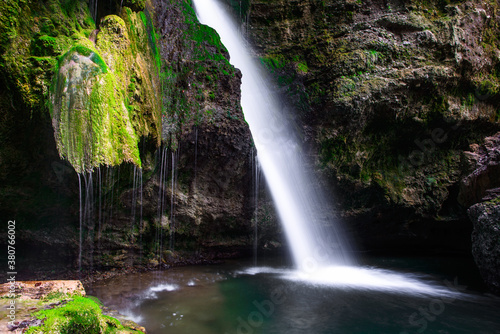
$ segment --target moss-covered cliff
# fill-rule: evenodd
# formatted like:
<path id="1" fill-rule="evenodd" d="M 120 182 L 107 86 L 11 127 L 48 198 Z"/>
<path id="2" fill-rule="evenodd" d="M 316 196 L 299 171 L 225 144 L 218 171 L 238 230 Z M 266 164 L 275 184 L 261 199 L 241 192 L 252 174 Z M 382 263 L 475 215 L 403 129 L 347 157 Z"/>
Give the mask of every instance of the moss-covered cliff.
<path id="1" fill-rule="evenodd" d="M 277 89 L 294 103 L 303 130 L 304 140 L 316 162 L 317 170 L 336 192 L 342 214 L 365 245 L 371 248 L 438 248 L 444 250 L 467 249 L 467 238 L 471 228 L 465 213 L 466 206 L 458 198 L 460 180 L 471 171 L 463 154 L 471 144 L 481 142 L 484 137 L 498 131 L 500 91 L 500 52 L 498 3 L 474 1 L 356 1 L 342 0 L 320 1 L 268 1 L 252 0 L 246 14 L 241 16 L 249 38 L 255 42 L 255 51 L 264 66 L 273 73 Z"/>

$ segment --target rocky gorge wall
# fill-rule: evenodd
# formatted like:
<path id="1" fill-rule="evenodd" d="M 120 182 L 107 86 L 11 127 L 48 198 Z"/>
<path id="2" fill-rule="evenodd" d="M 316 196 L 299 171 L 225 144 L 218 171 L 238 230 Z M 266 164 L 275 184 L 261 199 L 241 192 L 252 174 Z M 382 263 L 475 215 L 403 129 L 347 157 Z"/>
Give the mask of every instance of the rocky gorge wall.
<path id="1" fill-rule="evenodd" d="M 80 264 L 85 271 L 133 267 L 146 267 L 204 261 L 249 253 L 253 245 L 253 221 L 259 221 L 259 247 L 274 248 L 282 241 L 274 210 L 261 177 L 258 193 L 251 181 L 255 178 L 253 143 L 239 103 L 241 73 L 228 63 L 229 56 L 215 31 L 197 23 L 190 1 L 76 1 L 54 0 L 39 2 L 27 1 L 4 1 L 0 6 L 0 142 L 0 216 L 17 220 L 20 258 L 49 277 L 71 274 Z M 298 124 L 306 152 L 325 187 L 332 191 L 331 202 L 362 250 L 397 253 L 408 252 L 467 253 L 473 226 L 466 210 L 476 203 L 495 200 L 498 183 L 494 140 L 500 113 L 500 27 L 497 2 L 462 1 L 266 0 L 226 1 L 254 45 L 254 54 L 273 77 L 275 93 L 282 96 L 286 109 Z M 473 221 L 485 221 L 478 210 L 468 212 Z M 256 217 L 254 211 L 256 194 L 260 198 Z M 489 253 L 476 247 L 475 254 Z"/>
<path id="2" fill-rule="evenodd" d="M 251 163 L 253 155 L 250 134 L 239 106 L 241 74 L 229 64 L 227 52 L 214 31 L 198 23 L 189 2 L 179 1 L 148 2 L 140 1 L 22 1 L 7 1 L 0 4 L 2 43 L 0 65 L 2 116 L 1 128 L 0 167 L 1 175 L 0 204 L 1 216 L 16 221 L 20 275 L 26 278 L 67 277 L 81 269 L 85 275 L 91 271 L 154 267 L 180 263 L 191 263 L 244 254 L 252 247 L 251 220 L 253 201 Z"/>
<path id="3" fill-rule="evenodd" d="M 293 116 L 300 125 L 305 145 L 318 173 L 329 188 L 335 191 L 332 202 L 339 202 L 336 209 L 363 249 L 382 252 L 439 253 L 470 252 L 472 225 L 466 210 L 473 204 L 495 197 L 498 180 L 495 162 L 479 164 L 481 153 L 474 154 L 487 137 L 499 132 L 500 78 L 500 24 L 498 1 L 399 1 L 339 0 L 321 1 L 251 0 L 249 6 L 237 1 L 228 1 L 229 5 L 244 12 L 239 17 L 250 40 L 254 41 L 254 54 L 273 75 L 277 92 L 296 106 Z M 475 259 L 481 268 L 486 262 Z M 483 151 L 495 151 L 496 146 Z M 475 231 L 475 240 L 481 239 Z"/>

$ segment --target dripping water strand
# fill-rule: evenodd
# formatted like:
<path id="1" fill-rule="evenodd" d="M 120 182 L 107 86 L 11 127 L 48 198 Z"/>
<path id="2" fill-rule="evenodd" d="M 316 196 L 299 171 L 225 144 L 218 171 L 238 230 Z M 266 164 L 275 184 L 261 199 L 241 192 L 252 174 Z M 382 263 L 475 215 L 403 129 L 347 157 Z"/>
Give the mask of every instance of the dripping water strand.
<path id="1" fill-rule="evenodd" d="M 142 167 L 140 170 L 140 217 L 139 221 L 140 241 L 140 261 L 142 264 L 143 252 L 143 203 L 143 176 Z"/>
<path id="2" fill-rule="evenodd" d="M 90 0 L 89 4 L 89 8 L 91 15 L 93 19 L 97 26 L 97 23 L 98 25 L 97 18 L 98 0 Z"/>
<path id="3" fill-rule="evenodd" d="M 197 148 L 198 144 L 198 128 L 196 125 L 195 130 L 195 148 L 194 165 L 194 188 L 196 188 L 197 172 L 197 158 L 198 152 Z"/>
<path id="4" fill-rule="evenodd" d="M 170 230 L 169 249 L 173 251 L 173 241 L 175 225 L 174 219 L 174 208 L 175 186 L 175 174 L 176 166 L 175 168 L 176 160 L 176 153 L 172 152 L 171 181 L 171 192 L 170 213 Z"/>
<path id="5" fill-rule="evenodd" d="M 84 178 L 86 185 L 84 216 L 85 217 L 84 221 L 87 232 L 86 242 L 85 242 L 88 246 L 88 251 L 87 256 L 89 263 L 89 268 L 91 272 L 93 268 L 94 237 L 95 222 L 94 219 L 94 200 L 93 177 L 93 171 L 88 171 L 88 177 Z"/>
<path id="6" fill-rule="evenodd" d="M 159 262 L 160 258 L 159 257 L 160 253 L 159 248 L 160 250 L 160 232 L 162 216 L 161 202 L 162 192 L 162 181 L 164 154 L 164 150 L 160 148 L 159 154 L 158 152 L 160 162 L 159 164 L 160 170 L 158 182 L 158 186 L 157 217 L 158 222 L 155 231 L 155 254 L 157 257 Z"/>
<path id="7" fill-rule="evenodd" d="M 102 178 L 101 171 L 100 167 L 97 168 L 98 178 L 98 228 L 97 234 L 98 244 L 98 249 L 99 251 L 101 247 L 101 243 L 102 223 Z"/>
<path id="8" fill-rule="evenodd" d="M 164 213 L 166 209 L 166 201 L 167 195 L 166 190 L 167 190 L 168 168 L 169 164 L 168 163 L 168 149 L 166 148 L 165 147 L 164 152 L 165 157 L 164 158 L 163 177 L 162 186 L 163 184 L 161 201 L 162 209 L 162 219 Z M 164 227 L 163 225 L 163 221 L 161 221 L 160 228 L 160 247 L 161 245 L 160 254 L 160 260 L 162 260 L 164 244 L 164 240 L 163 231 Z"/>
<path id="9" fill-rule="evenodd" d="M 158 222 L 156 230 L 155 238 L 157 247 L 156 254 L 158 259 L 158 263 L 161 264 L 161 257 L 163 246 L 163 236 L 162 229 L 163 231 L 162 221 L 164 209 L 165 185 L 165 174 L 166 176 L 168 166 L 167 148 L 163 148 L 160 152 L 160 165 L 159 184 L 158 203 L 157 210 Z"/>
<path id="10" fill-rule="evenodd" d="M 136 206 L 136 186 L 137 188 L 136 179 L 137 169 L 136 165 L 133 166 L 132 181 L 132 193 L 131 212 L 131 237 L 133 240 L 133 230 L 135 222 Z"/>
<path id="11" fill-rule="evenodd" d="M 82 230 L 84 227 L 87 231 L 87 235 L 89 233 L 88 228 L 88 217 L 87 219 L 89 205 L 88 202 L 89 198 L 88 193 L 89 188 L 88 187 L 88 180 L 87 176 L 84 171 L 83 175 L 84 179 L 84 196 L 83 217 L 83 221 Z M 87 249 L 87 238 L 82 238 L 83 242 L 82 247 L 82 253 L 85 253 L 85 258 L 87 258 L 87 253 L 86 255 Z M 83 248 L 86 248 L 85 252 L 83 252 Z"/>
<path id="12" fill-rule="evenodd" d="M 81 174 L 77 173 L 78 177 L 79 187 L 79 250 L 78 265 L 79 269 L 78 270 L 81 276 L 82 264 L 82 241 L 83 237 L 82 224 L 83 220 L 82 211 L 82 189 Z"/>
<path id="13" fill-rule="evenodd" d="M 259 196 L 260 174 L 260 170 L 256 154 L 256 150 L 252 155 L 252 159 L 254 171 L 254 207 L 255 205 L 254 214 L 254 253 L 254 265 L 257 266 L 258 246 L 258 218 L 259 202 L 258 200 Z"/>

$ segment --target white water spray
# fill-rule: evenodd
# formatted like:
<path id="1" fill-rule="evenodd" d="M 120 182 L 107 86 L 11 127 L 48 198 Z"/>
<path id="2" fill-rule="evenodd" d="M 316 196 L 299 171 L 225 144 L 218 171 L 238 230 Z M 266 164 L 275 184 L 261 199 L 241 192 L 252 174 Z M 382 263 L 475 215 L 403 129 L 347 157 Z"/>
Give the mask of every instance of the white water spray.
<path id="1" fill-rule="evenodd" d="M 248 53 L 248 49 L 238 32 L 239 30 L 221 5 L 216 0 L 194 0 L 195 8 L 200 22 L 213 28 L 219 33 L 222 42 L 230 53 L 230 62 L 242 72 L 241 102 L 245 118 L 249 125 L 258 153 L 258 158 L 286 233 L 295 264 L 298 268 L 309 271 L 330 265 L 349 265 L 353 262 L 349 255 L 349 246 L 335 220 L 326 216 L 328 205 L 314 177 L 308 173 L 305 166 L 300 143 L 293 124 L 283 107 L 273 95 L 266 79 L 260 67 Z"/>

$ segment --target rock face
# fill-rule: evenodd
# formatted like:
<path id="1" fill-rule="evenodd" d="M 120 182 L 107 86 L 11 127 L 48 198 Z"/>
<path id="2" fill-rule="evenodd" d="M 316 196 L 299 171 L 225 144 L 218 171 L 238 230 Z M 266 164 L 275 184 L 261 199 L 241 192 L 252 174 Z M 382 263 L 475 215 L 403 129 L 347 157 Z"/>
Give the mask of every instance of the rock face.
<path id="1" fill-rule="evenodd" d="M 27 1 L 4 1 L 0 6 L 0 141 L 0 215 L 16 222 L 18 257 L 25 271 L 19 273 L 19 279 L 67 277 L 78 268 L 84 271 L 157 266 L 161 264 L 198 262 L 247 252 L 252 246 L 251 218 L 253 202 L 251 163 L 253 154 L 250 133 L 239 106 L 241 74 L 228 63 L 228 54 L 214 30 L 198 24 L 189 2 L 181 1 L 75 1 L 71 2 L 52 0 L 47 2 Z"/>
<path id="2" fill-rule="evenodd" d="M 463 178 L 460 185 L 459 200 L 464 207 L 469 207 L 474 204 L 480 202 L 494 199 L 499 196 L 500 190 L 500 132 L 492 136 L 485 138 L 484 143 L 480 145 L 474 144 L 470 146 L 470 151 L 464 152 L 464 161 L 469 166 L 472 171 L 470 174 Z"/>
<path id="3" fill-rule="evenodd" d="M 471 150 L 464 153 L 467 163 L 473 171 L 463 179 L 460 185 L 459 199 L 464 206 L 471 206 L 468 210 L 468 214 L 473 224 L 472 243 L 472 254 L 484 280 L 495 291 L 500 291 L 500 263 L 499 259 L 500 251 L 500 207 L 499 203 L 500 185 L 500 170 L 499 166 L 500 150 L 500 134 L 498 133 L 493 136 L 485 138 L 483 145 L 471 145 Z"/>
<path id="4" fill-rule="evenodd" d="M 174 165 L 174 182 L 167 191 L 172 200 L 163 217 L 170 223 L 169 230 L 180 247 L 203 249 L 208 248 L 232 251 L 240 247 L 247 248 L 251 245 L 250 220 L 252 212 L 251 191 L 252 186 L 251 165 L 252 158 L 251 135 L 242 113 L 240 102 L 241 73 L 229 63 L 229 55 L 215 31 L 198 23 L 194 11 L 188 2 L 164 1 L 157 3 L 156 10 L 159 32 L 161 36 L 161 57 L 165 62 L 165 70 L 168 74 L 164 88 L 163 141 L 169 144 L 170 160 Z"/>
<path id="5" fill-rule="evenodd" d="M 295 116 L 302 130 L 305 145 L 318 173 L 337 194 L 332 200 L 337 202 L 339 212 L 362 244 L 369 249 L 465 251 L 471 244 L 467 241 L 471 228 L 465 210 L 469 207 L 458 199 L 461 180 L 473 171 L 462 153 L 473 144 L 498 131 L 500 73 L 498 4 L 475 1 L 463 1 L 451 4 L 441 1 L 364 1 L 332 0 L 322 1 L 252 0 L 247 12 L 240 16 L 250 39 L 255 42 L 255 54 L 274 77 L 277 89 L 295 106 Z M 238 1 L 227 2 L 245 11 L 245 6 L 238 7 Z"/>
<path id="6" fill-rule="evenodd" d="M 246 252 L 253 242 L 252 220 L 258 220 L 263 236 L 260 246 L 275 245 L 279 231 L 270 201 L 252 187 L 252 148 L 250 134 L 239 105 L 241 73 L 229 64 L 227 52 L 215 31 L 197 23 L 190 1 L 93 1 L 89 4 L 85 1 L 5 1 L 0 6 L 0 216 L 16 220 L 18 251 L 25 268 L 50 267 L 62 272 L 68 269 L 116 268 L 199 261 Z M 474 1 L 434 1 L 274 0 L 230 1 L 255 47 L 255 55 L 275 79 L 275 91 L 286 99 L 301 132 L 306 152 L 327 188 L 336 190 L 331 201 L 365 249 L 465 251 L 472 227 L 465 211 L 471 205 L 497 196 L 496 139 L 483 139 L 499 131 L 500 67 L 498 3 Z M 252 218 L 255 193 L 261 198 L 257 216 Z"/>
<path id="7" fill-rule="evenodd" d="M 500 292 L 500 207 L 498 199 L 492 201 L 475 204 L 468 210 L 468 214 L 474 225 L 474 229 L 472 235 L 472 252 L 476 263 L 484 280 L 493 291 Z"/>

